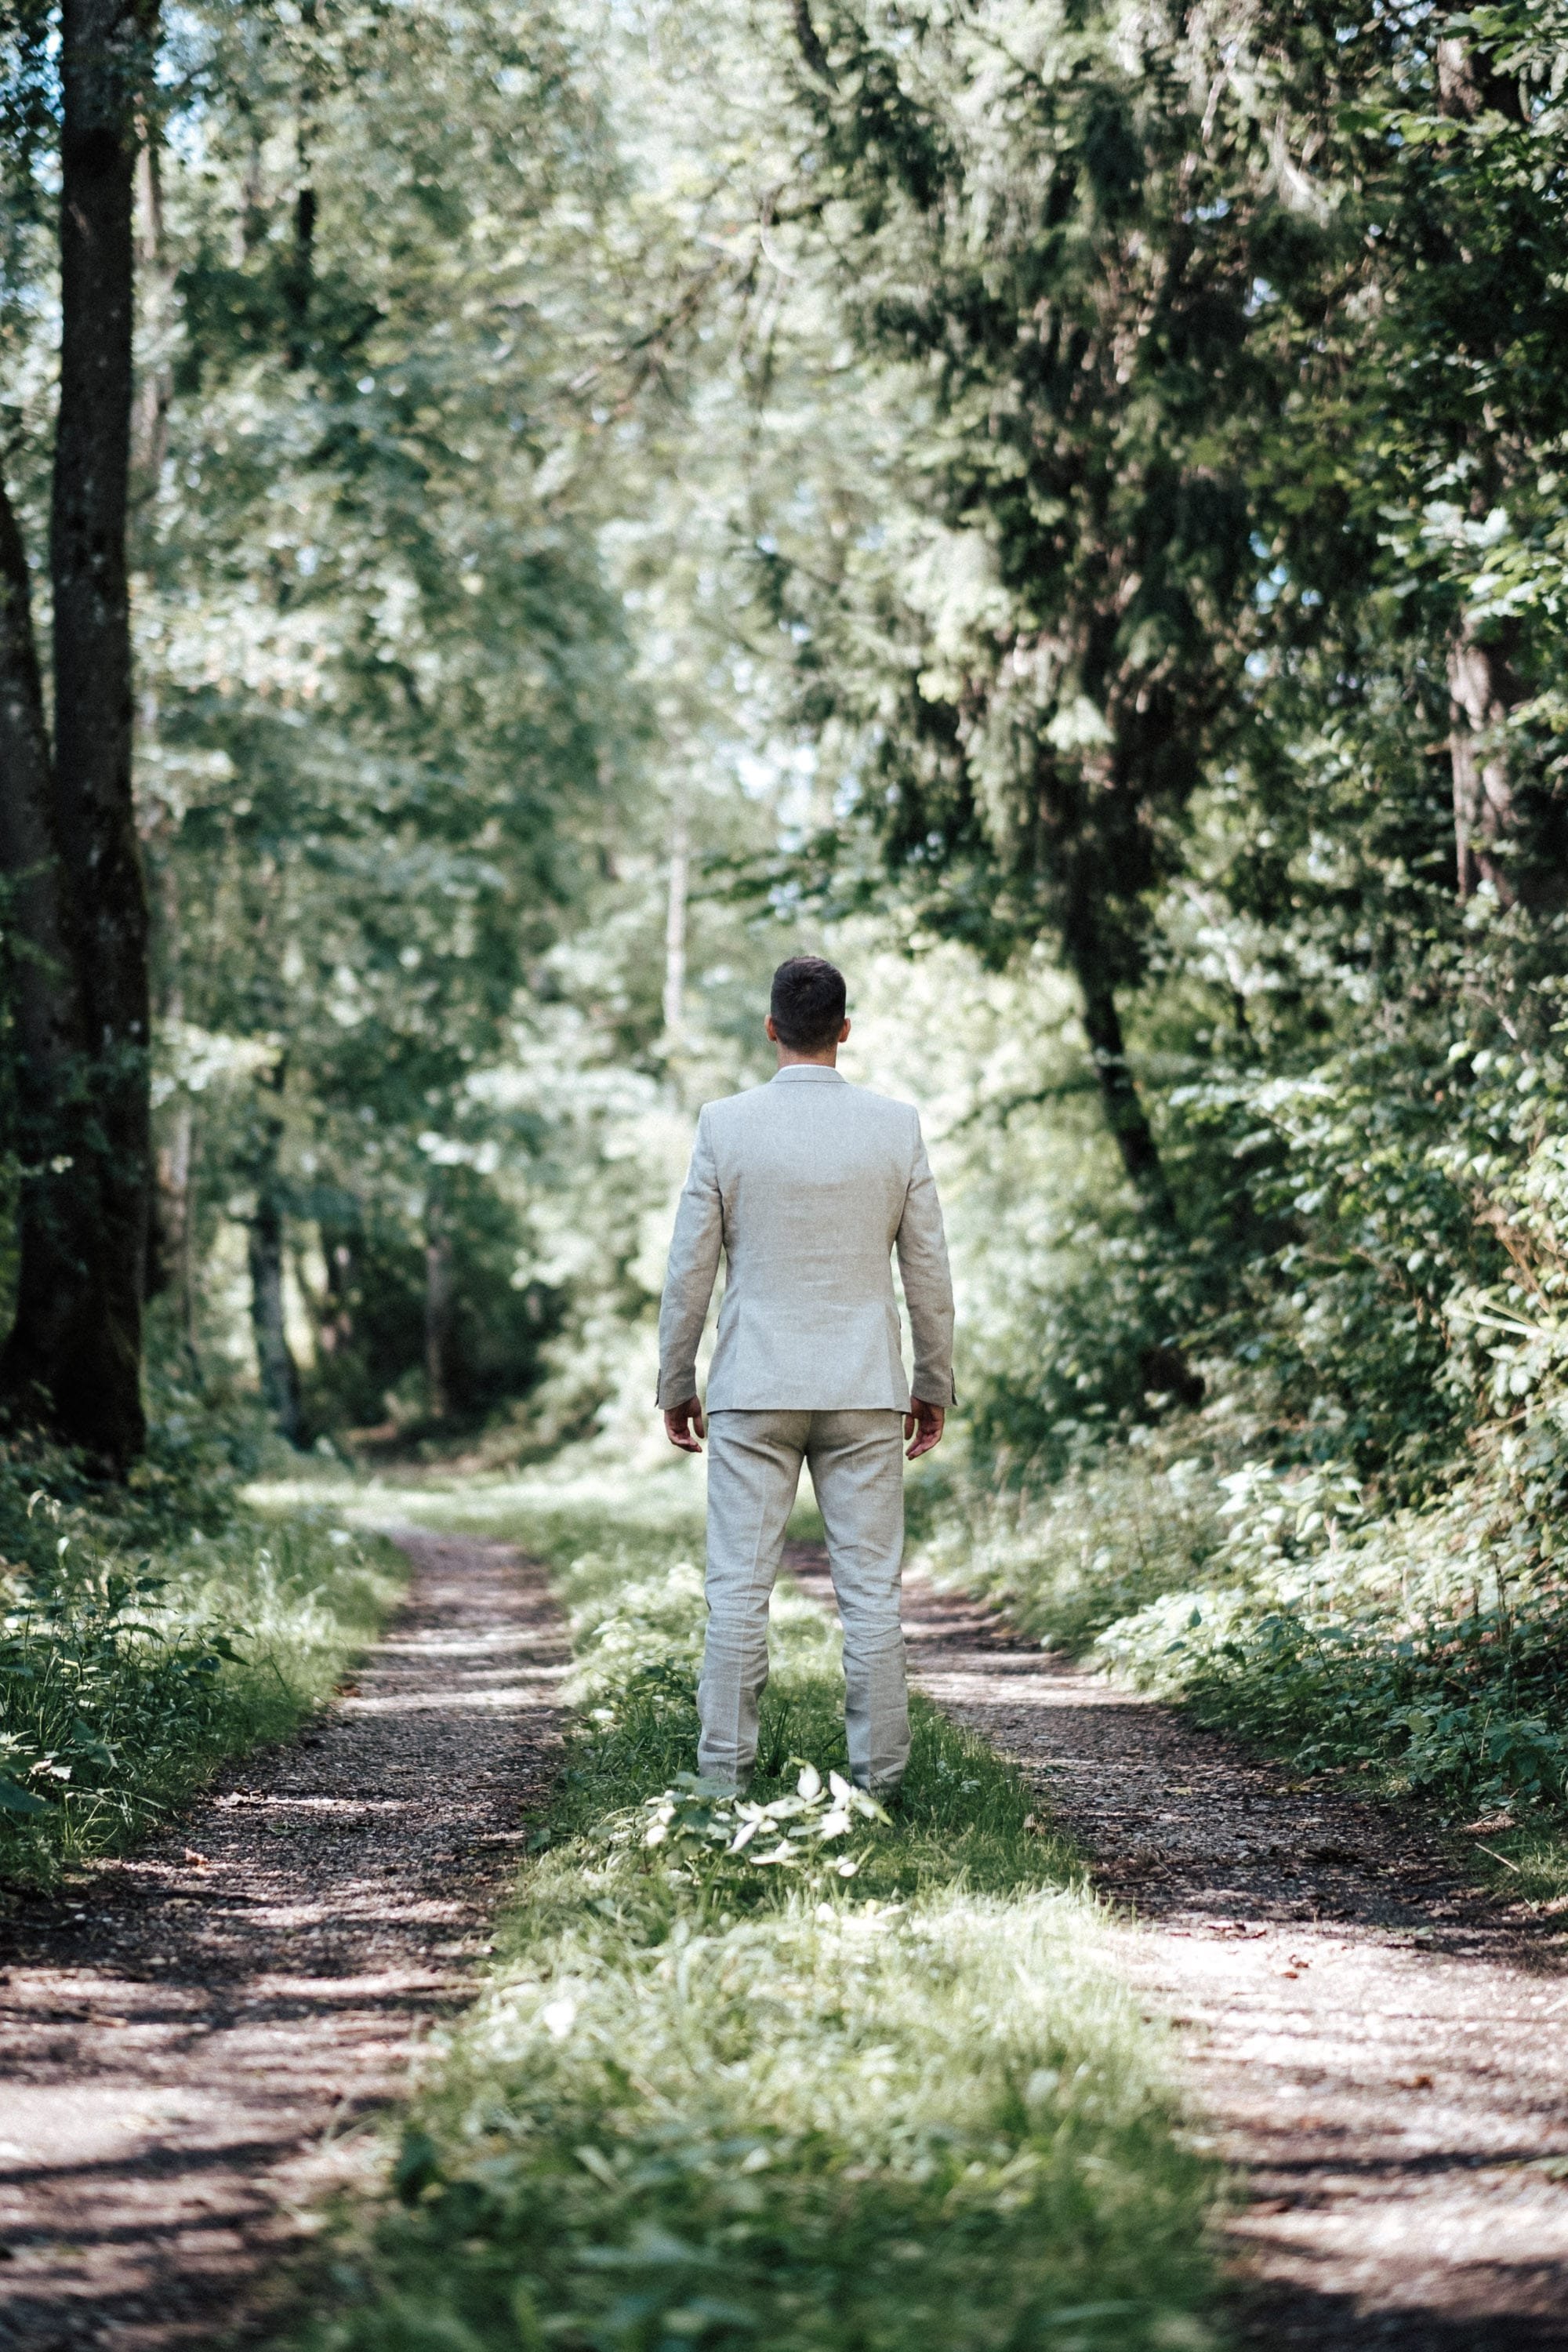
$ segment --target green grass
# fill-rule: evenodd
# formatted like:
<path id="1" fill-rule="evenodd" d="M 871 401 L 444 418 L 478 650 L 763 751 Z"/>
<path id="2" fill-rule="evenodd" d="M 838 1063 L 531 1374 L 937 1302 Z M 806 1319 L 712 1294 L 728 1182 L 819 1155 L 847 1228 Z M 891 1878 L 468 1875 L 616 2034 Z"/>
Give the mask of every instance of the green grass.
<path id="1" fill-rule="evenodd" d="M 1523 1902 L 1558 1914 L 1568 1909 L 1568 1830 L 1560 1821 L 1538 1820 L 1522 1824 L 1510 1823 L 1500 1816 L 1502 1825 L 1475 1829 L 1454 1841 L 1462 1863 L 1508 1902 Z"/>
<path id="2" fill-rule="evenodd" d="M 318 1509 L 274 1525 L 253 1514 L 229 1515 L 216 1533 L 139 1530 L 152 1549 L 129 1551 L 114 1520 L 55 1507 L 53 1539 L 27 1565 L 0 1569 L 0 1883 L 47 1887 L 72 1867 L 132 1845 L 207 1777 L 221 1759 L 290 1735 L 332 1689 L 349 1660 L 373 1634 L 402 1584 L 402 1562 L 388 1545 L 331 1525 Z"/>
<path id="3" fill-rule="evenodd" d="M 1140 1433 L 1135 1442 L 1109 1446 L 1044 1487 L 998 1488 L 963 1468 L 932 1485 L 917 1515 L 921 1560 L 940 1583 L 959 1585 L 991 1601 L 1030 1636 L 1074 1654 L 1086 1651 L 1110 1625 L 1196 1580 L 1223 1537 L 1222 1494 L 1204 1458 L 1163 1443 L 1163 1433 Z"/>
<path id="4" fill-rule="evenodd" d="M 786 1864 L 729 1853 L 704 1833 L 714 1806 L 679 1780 L 695 1759 L 693 1676 L 701 1618 L 690 1517 L 645 1495 L 640 1508 L 542 1486 L 492 1495 L 488 1525 L 549 1558 L 573 1624 L 581 1719 L 536 1853 L 500 1931 L 492 1980 L 415 2102 L 383 2201 L 340 2221 L 322 2307 L 302 2338 L 317 2352 L 475 2352 L 550 2346 L 570 2352 L 868 2352 L 1134 2351 L 1208 2346 L 1214 2277 L 1205 2233 L 1216 2173 L 1180 2136 L 1162 2046 L 1107 1962 L 1100 1917 L 1061 1842 L 1038 1831 L 1020 1780 L 983 1745 L 921 1704 L 903 1801 L 890 1824 L 858 1819 L 826 1844 L 803 1838 Z M 824 1775 L 844 1763 L 836 1635 L 812 1603 L 781 1593 L 754 1800 L 787 1805 L 806 1759 Z M 483 1505 L 430 1498 L 428 1516 L 473 1525 Z"/>

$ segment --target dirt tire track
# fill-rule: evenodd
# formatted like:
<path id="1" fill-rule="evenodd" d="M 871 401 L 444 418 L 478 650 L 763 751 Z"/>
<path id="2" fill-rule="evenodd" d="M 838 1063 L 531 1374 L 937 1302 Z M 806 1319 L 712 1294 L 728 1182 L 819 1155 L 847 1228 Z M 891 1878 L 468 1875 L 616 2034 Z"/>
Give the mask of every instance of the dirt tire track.
<path id="1" fill-rule="evenodd" d="M 313 1735 L 227 1772 L 168 1836 L 128 1862 L 100 1867 L 66 1899 L 20 1904 L 0 1926 L 0 2347 L 6 2352 L 132 2351 L 225 2342 L 247 2332 L 247 2297 L 309 2230 L 308 2202 L 353 2173 L 366 2143 L 352 2127 L 397 2095 L 424 2034 L 473 1990 L 472 1964 L 553 1772 L 562 1733 L 556 1690 L 568 1654 L 542 1571 L 505 1544 L 394 1530 L 415 1570 L 406 1600 Z"/>
<path id="2" fill-rule="evenodd" d="M 1568 1951 L 1561 1923 L 1497 1903 L 1464 1882 L 1446 1848 L 1413 1810 L 1361 1803 L 1333 1779 L 1308 1784 L 1011 1633 L 993 1611 L 908 1576 L 904 1620 L 914 1681 L 1018 1764 L 1086 1853 L 1100 1889 L 1136 1916 L 1117 1932 L 1118 1958 L 1155 2012 L 1173 2021 L 1194 2105 L 1226 2160 L 1244 2168 L 1249 2197 L 1226 2228 L 1239 2301 L 1232 2321 L 1242 2344 L 1340 2352 L 1568 2352 Z M 799 1545 L 790 1561 L 811 1596 L 832 1607 L 824 1552 Z"/>

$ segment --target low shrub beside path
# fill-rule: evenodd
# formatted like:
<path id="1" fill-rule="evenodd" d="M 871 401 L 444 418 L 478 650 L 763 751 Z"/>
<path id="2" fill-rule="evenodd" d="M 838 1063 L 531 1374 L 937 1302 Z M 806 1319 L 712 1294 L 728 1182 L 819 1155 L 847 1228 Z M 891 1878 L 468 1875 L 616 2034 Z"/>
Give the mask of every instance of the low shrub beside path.
<path id="1" fill-rule="evenodd" d="M 297 1507 L 278 1522 L 230 1507 L 212 1530 L 144 1523 L 134 1529 L 79 1505 L 66 1510 L 41 1491 L 35 1497 L 26 1560 L 0 1563 L 0 1885 L 50 1886 L 66 1869 L 130 1847 L 205 1780 L 219 1759 L 291 1735 L 331 1692 L 402 1589 L 406 1566 L 387 1544 L 334 1525 L 320 1507 Z"/>

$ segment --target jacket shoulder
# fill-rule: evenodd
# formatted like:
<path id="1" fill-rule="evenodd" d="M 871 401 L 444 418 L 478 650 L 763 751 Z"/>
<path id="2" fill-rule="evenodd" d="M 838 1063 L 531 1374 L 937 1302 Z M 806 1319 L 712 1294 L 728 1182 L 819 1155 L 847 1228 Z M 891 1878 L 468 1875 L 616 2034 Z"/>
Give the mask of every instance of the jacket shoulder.
<path id="1" fill-rule="evenodd" d="M 721 1128 L 738 1116 L 744 1116 L 744 1107 L 754 1102 L 766 1089 L 757 1087 L 729 1095 L 710 1099 L 701 1106 L 698 1115 L 700 1122 L 711 1128 Z"/>
<path id="2" fill-rule="evenodd" d="M 765 1082 L 739 1092 L 711 1099 L 701 1107 L 698 1119 L 713 1135 L 737 1132 L 751 1118 L 767 1118 L 793 1090 L 774 1088 Z M 884 1127 L 890 1133 L 901 1133 L 913 1141 L 920 1134 L 920 1114 L 912 1105 L 845 1081 L 840 1087 L 824 1090 L 836 1101 L 849 1107 L 855 1117 Z"/>
<path id="3" fill-rule="evenodd" d="M 918 1119 L 919 1114 L 914 1105 L 900 1098 L 885 1095 L 870 1088 L 850 1084 L 847 1090 L 859 1102 L 876 1107 L 884 1113 L 900 1116 L 906 1119 Z"/>
<path id="4" fill-rule="evenodd" d="M 873 1117 L 885 1123 L 890 1130 L 902 1130 L 912 1138 L 919 1135 L 921 1124 L 919 1112 L 915 1106 L 895 1097 L 885 1096 L 868 1088 L 851 1086 L 847 1090 L 863 1116 Z"/>

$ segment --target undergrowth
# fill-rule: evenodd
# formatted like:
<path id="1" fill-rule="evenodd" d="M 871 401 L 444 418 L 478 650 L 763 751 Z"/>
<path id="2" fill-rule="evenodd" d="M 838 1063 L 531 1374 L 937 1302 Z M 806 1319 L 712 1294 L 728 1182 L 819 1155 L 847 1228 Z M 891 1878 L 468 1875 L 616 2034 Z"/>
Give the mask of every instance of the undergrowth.
<path id="1" fill-rule="evenodd" d="M 1468 1814 L 1552 1813 L 1568 1806 L 1568 1738 L 1562 1709 L 1568 1660 L 1568 1595 L 1556 1558 L 1561 1483 L 1557 1447 L 1516 1445 L 1418 1501 L 1394 1508 L 1338 1464 L 1278 1466 L 1257 1459 L 1223 1472 L 1204 1451 L 1204 1424 L 1193 1422 L 1160 1439 L 1108 1446 L 1043 1493 L 990 1496 L 975 1482 L 926 1548 L 939 1579 L 992 1597 L 1030 1633 L 1098 1658 L 1140 1687 L 1184 1704 L 1199 1721 L 1270 1748 L 1303 1771 L 1353 1772 L 1391 1794 L 1420 1793 L 1460 1821 Z"/>
<path id="2" fill-rule="evenodd" d="M 1108 1627 L 1173 1589 L 1190 1586 L 1221 1540 L 1220 1491 L 1205 1447 L 1195 1438 L 1191 1450 L 1173 1449 L 1153 1432 L 1136 1429 L 1127 1442 L 1100 1448 L 1047 1485 L 1011 1486 L 968 1467 L 931 1481 L 917 1523 L 921 1561 L 940 1582 L 982 1592 L 1031 1637 L 1078 1654 Z"/>
<path id="3" fill-rule="evenodd" d="M 574 1630 L 580 1715 L 555 1800 L 501 1935 L 492 1984 L 415 2104 L 384 2203 L 340 2235 L 331 2308 L 306 2337 L 314 2352 L 479 2352 L 549 2345 L 571 2352 L 902 2352 L 919 2341 L 962 2352 L 1048 2345 L 1064 2352 L 1174 2352 L 1214 2341 L 1199 2313 L 1214 2288 L 1203 2225 L 1216 2184 L 1211 2162 L 1177 2138 L 1157 2042 L 1105 1964 L 1096 1914 L 1062 1845 L 1037 1826 L 1019 1779 L 982 1744 L 921 1704 L 905 1795 L 890 1822 L 847 1803 L 828 1776 L 845 1769 L 836 1637 L 810 1602 L 781 1593 L 753 1800 L 767 1822 L 742 1843 L 736 1811 L 692 1780 L 700 1584 L 682 1530 L 547 1506 L 543 1495 L 509 1531 L 551 1558 Z"/>
<path id="4" fill-rule="evenodd" d="M 0 1564 L 0 1882 L 47 1887 L 69 1867 L 133 1844 L 227 1755 L 289 1736 L 328 1693 L 380 1621 L 402 1580 L 391 1548 L 326 1524 L 318 1513 L 273 1526 L 230 1505 L 212 1534 L 153 1518 L 143 1505 L 115 1512 L 79 1499 L 70 1507 L 35 1489 L 23 1562 Z M 128 1532 L 149 1548 L 128 1547 Z"/>

